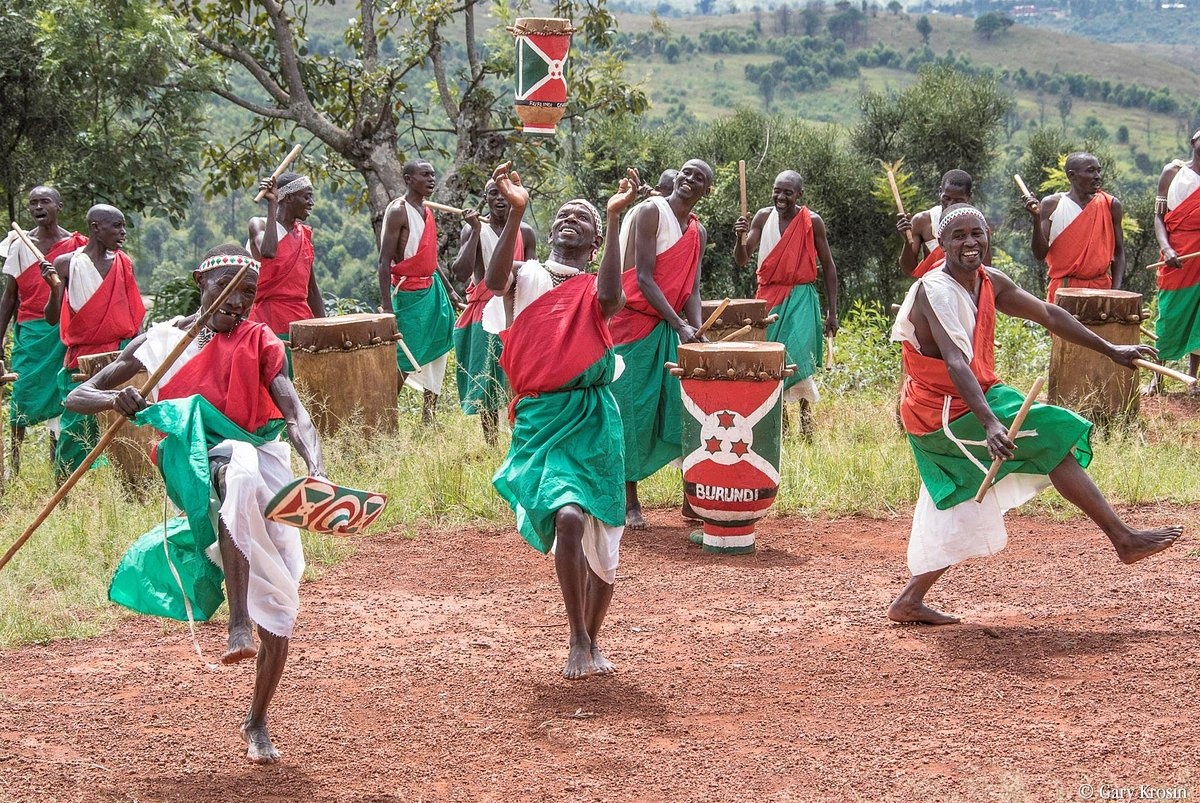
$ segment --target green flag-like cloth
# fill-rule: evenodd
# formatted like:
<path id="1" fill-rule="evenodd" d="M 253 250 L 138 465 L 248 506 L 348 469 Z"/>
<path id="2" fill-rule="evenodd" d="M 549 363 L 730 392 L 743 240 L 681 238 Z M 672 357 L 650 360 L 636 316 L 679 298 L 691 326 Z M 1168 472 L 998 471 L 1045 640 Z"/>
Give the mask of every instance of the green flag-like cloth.
<path id="1" fill-rule="evenodd" d="M 249 443 L 257 447 L 278 438 L 284 427 L 283 420 L 273 420 L 253 434 L 241 429 L 200 395 L 162 401 L 137 414 L 136 423 L 154 427 L 166 435 L 157 450 L 157 464 L 163 476 L 169 499 L 184 512 L 166 523 L 166 550 L 162 523 L 139 538 L 122 557 L 109 588 L 109 600 L 139 612 L 179 620 L 188 619 L 180 586 L 167 563 L 167 553 L 182 581 L 195 621 L 207 621 L 224 599 L 221 570 L 204 552 L 217 538 L 217 518 L 220 505 L 211 478 L 208 451 L 221 442 L 230 439 Z"/>
<path id="2" fill-rule="evenodd" d="M 1192 352 L 1200 351 L 1200 283 L 1176 289 L 1160 288 L 1158 295 L 1158 318 L 1156 324 L 1157 339 L 1154 345 L 1158 350 L 1160 359 L 1167 361 L 1179 359 Z"/>
<path id="3" fill-rule="evenodd" d="M 475 322 L 457 327 L 453 330 L 458 395 L 462 411 L 468 415 L 478 414 L 481 410 L 496 411 L 505 406 L 505 379 L 500 364 L 501 342 L 498 336 L 485 330 L 480 322 Z"/>
<path id="4" fill-rule="evenodd" d="M 639 481 L 651 475 L 675 458 L 682 457 L 681 422 L 682 409 L 680 381 L 666 370 L 665 363 L 677 361 L 678 334 L 664 321 L 659 321 L 646 337 L 614 346 L 615 352 L 624 359 L 624 370 L 613 383 L 612 390 L 621 414 L 624 431 L 626 481 Z"/>
<path id="5" fill-rule="evenodd" d="M 823 348 L 821 335 L 823 330 L 819 297 L 814 284 L 808 283 L 794 286 L 782 302 L 770 310 L 779 316 L 777 321 L 767 326 L 766 336 L 768 341 L 784 343 L 788 362 L 797 364 L 797 368 L 794 374 L 783 381 L 784 390 L 813 375 L 816 369 L 823 364 Z"/>
<path id="6" fill-rule="evenodd" d="M 456 318 L 443 282 L 435 275 L 429 288 L 418 290 L 392 289 L 392 305 L 398 329 L 406 345 L 418 362 L 417 367 L 410 364 L 402 349 L 397 349 L 397 363 L 400 370 L 406 373 L 432 362 L 453 348 L 451 333 Z"/>
<path id="7" fill-rule="evenodd" d="M 967 413 L 950 422 L 949 428 L 952 438 L 942 428 L 921 436 L 908 435 L 921 479 L 938 509 L 944 510 L 974 498 L 991 464 L 984 428 L 973 413 Z M 1015 441 L 1016 447 L 1013 458 L 1003 462 L 996 482 L 1013 473 L 1048 475 L 1070 453 L 1083 468 L 1091 462 L 1090 434 L 1093 424 L 1070 410 L 1034 402 Z M 987 392 L 985 397 L 991 409 L 1006 427 L 1010 425 L 1023 403 L 1023 395 L 1007 385 L 995 384 Z M 974 460 L 965 456 L 959 443 L 973 456 Z"/>
<path id="8" fill-rule="evenodd" d="M 59 327 L 38 319 L 15 323 L 11 367 L 20 377 L 13 387 L 10 402 L 10 422 L 13 427 L 25 427 L 62 415 L 63 411 L 58 379 L 65 358 L 66 348 L 61 341 Z"/>

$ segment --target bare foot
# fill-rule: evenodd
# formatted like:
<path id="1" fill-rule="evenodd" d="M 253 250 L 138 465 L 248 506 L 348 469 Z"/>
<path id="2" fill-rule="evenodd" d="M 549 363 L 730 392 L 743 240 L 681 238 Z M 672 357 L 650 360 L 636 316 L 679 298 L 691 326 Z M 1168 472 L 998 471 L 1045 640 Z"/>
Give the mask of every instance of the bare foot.
<path id="1" fill-rule="evenodd" d="M 568 679 L 573 680 L 581 679 L 595 672 L 595 668 L 593 662 L 591 645 L 571 644 L 568 658 L 563 670 L 563 676 Z"/>
<path id="2" fill-rule="evenodd" d="M 248 624 L 243 627 L 234 627 L 229 633 L 227 645 L 227 652 L 221 657 L 221 664 L 230 665 L 248 659 L 256 657 L 257 653 L 257 648 L 255 643 L 251 626 Z"/>
<path id="3" fill-rule="evenodd" d="M 1131 564 L 1164 550 L 1173 545 L 1183 531 L 1183 525 L 1173 525 L 1173 526 L 1143 530 L 1130 530 L 1124 535 L 1111 537 L 1121 562 Z"/>
<path id="4" fill-rule="evenodd" d="M 274 764 L 280 760 L 281 754 L 274 746 L 268 733 L 266 721 L 253 725 L 248 722 L 242 726 L 241 735 L 248 745 L 247 752 L 247 757 L 253 764 Z"/>
<path id="5" fill-rule="evenodd" d="M 616 668 L 602 653 L 597 645 L 594 642 L 591 649 L 591 654 L 593 665 L 593 674 L 602 675 L 607 675 L 615 673 Z"/>
<path id="6" fill-rule="evenodd" d="M 635 530 L 644 530 L 648 529 L 648 525 L 641 511 L 640 505 L 632 507 L 627 507 L 626 514 L 626 529 Z"/>
<path id="7" fill-rule="evenodd" d="M 897 599 L 889 608 L 887 614 L 890 620 L 900 623 L 915 623 L 933 625 L 945 625 L 959 623 L 960 619 L 956 617 L 941 613 L 920 602 L 914 603 Z"/>

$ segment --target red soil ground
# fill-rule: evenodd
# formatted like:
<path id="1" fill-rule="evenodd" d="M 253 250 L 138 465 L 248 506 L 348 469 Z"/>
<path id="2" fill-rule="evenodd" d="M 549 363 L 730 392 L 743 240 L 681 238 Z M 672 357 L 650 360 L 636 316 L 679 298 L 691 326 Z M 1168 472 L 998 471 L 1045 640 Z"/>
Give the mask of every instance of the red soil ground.
<path id="1" fill-rule="evenodd" d="M 264 769 L 248 765 L 237 730 L 253 681 L 249 664 L 210 672 L 194 658 L 184 628 L 132 617 L 107 637 L 0 652 L 0 799 L 27 800 L 743 800 L 1076 800 L 1142 784 L 1200 795 L 1200 739 L 1195 726 L 1200 636 L 1195 529 L 1174 549 L 1134 567 L 1123 567 L 1091 524 L 1009 517 L 1010 546 L 998 556 L 952 569 L 930 599 L 968 623 L 941 629 L 890 625 L 883 610 L 907 578 L 904 560 L 908 521 L 770 519 L 760 529 L 757 555 L 712 557 L 687 544 L 677 515 L 658 510 L 649 534 L 629 534 L 603 643 L 619 674 L 575 683 L 560 678 L 567 633 L 551 562 L 524 546 L 513 533 L 466 531 L 366 538 L 353 558 L 302 589 L 303 610 L 271 726 L 284 763 Z M 1140 523 L 1197 519 L 1190 511 L 1142 508 L 1131 517 Z M 223 647 L 223 627 L 206 624 L 199 635 L 210 660 Z"/>

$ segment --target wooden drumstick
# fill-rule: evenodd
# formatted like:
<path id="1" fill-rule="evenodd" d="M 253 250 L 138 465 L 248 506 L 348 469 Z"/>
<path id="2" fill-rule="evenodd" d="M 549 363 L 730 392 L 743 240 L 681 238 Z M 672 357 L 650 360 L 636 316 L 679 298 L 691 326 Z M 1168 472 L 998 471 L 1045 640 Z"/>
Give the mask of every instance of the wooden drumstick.
<path id="1" fill-rule="evenodd" d="M 1045 381 L 1045 376 L 1039 376 L 1024 400 L 1022 405 L 1008 430 L 1007 437 L 1014 445 L 1014 451 L 1016 448 L 1016 438 L 1029 411 L 1036 398 L 1040 393 Z M 981 502 L 991 486 L 1003 463 L 1003 459 L 995 458 L 975 497 L 977 503 Z"/>
<path id="2" fill-rule="evenodd" d="M 421 373 L 421 367 L 412 353 L 405 343 L 403 337 L 398 335 L 396 342 L 408 361 L 414 366 L 413 370 L 406 373 L 410 374 Z"/>
<path id="3" fill-rule="evenodd" d="M 44 256 L 33 241 L 29 238 L 26 232 L 14 221 L 11 225 L 12 229 L 25 246 L 31 251 L 38 262 L 46 261 Z M 50 277 L 50 284 L 54 286 L 61 285 L 62 282 L 60 277 L 55 274 Z"/>
<path id="4" fill-rule="evenodd" d="M 738 165 L 739 173 L 741 217 L 748 218 L 748 205 L 746 181 L 746 164 L 744 160 L 739 160 Z M 745 242 L 745 233 L 739 235 L 739 244 L 744 246 Z"/>
<path id="5" fill-rule="evenodd" d="M 1019 174 L 1014 174 L 1013 177 L 1023 197 L 1030 196 L 1036 198 L 1029 190 L 1022 178 Z"/>
<path id="6" fill-rule="evenodd" d="M 293 148 L 282 161 L 271 175 L 271 179 L 277 179 L 292 163 L 299 155 L 302 149 L 298 143 Z M 266 190 L 260 189 L 254 198 L 255 203 L 260 202 L 266 193 Z"/>
<path id="7" fill-rule="evenodd" d="M 835 364 L 834 351 L 834 336 L 829 334 L 826 338 L 829 351 L 829 359 L 828 368 L 833 368 Z"/>
<path id="8" fill-rule="evenodd" d="M 751 331 L 753 327 L 750 325 L 746 325 L 723 336 L 724 337 L 719 338 L 717 342 L 731 341 Z"/>
<path id="9" fill-rule="evenodd" d="M 15 373 L 0 373 L 0 385 L 11 383 L 15 383 L 19 379 L 19 375 Z"/>
<path id="10" fill-rule="evenodd" d="M 1141 358 L 1133 360 L 1133 364 L 1138 367 L 1151 371 L 1176 380 L 1190 386 L 1196 384 L 1197 378 L 1167 367 Z"/>
<path id="11" fill-rule="evenodd" d="M 440 211 L 460 215 L 464 214 L 464 210 L 459 208 L 427 200 L 423 200 L 423 205 L 436 211 Z"/>
<path id="12" fill-rule="evenodd" d="M 1154 332 L 1148 329 L 1144 326 L 1139 326 L 1140 332 L 1151 339 L 1157 341 L 1158 337 Z"/>
<path id="13" fill-rule="evenodd" d="M 887 171 L 887 177 L 893 197 L 896 208 L 901 215 L 906 214 L 893 171 L 889 168 Z M 915 238 L 915 234 L 910 226 L 906 231 L 907 238 L 910 245 L 919 257 L 918 245 Z"/>
<path id="14" fill-rule="evenodd" d="M 731 303 L 731 299 L 726 297 L 697 331 L 695 337 L 698 339 L 704 335 L 724 312 Z"/>
<path id="15" fill-rule="evenodd" d="M 1176 258 L 1181 262 L 1200 257 L 1200 251 L 1185 255 L 1179 256 Z M 1166 265 L 1166 261 L 1164 260 L 1150 264 L 1145 267 L 1148 269 L 1157 269 Z"/>
<path id="16" fill-rule="evenodd" d="M 109 443 L 116 437 L 126 420 L 124 416 L 117 416 L 110 427 L 101 436 L 96 445 L 78 467 L 58 489 L 23 533 L 0 559 L 0 569 L 7 565 L 16 552 L 23 546 L 102 453 Z M 140 395 L 147 397 L 166 373 L 199 334 L 201 329 L 241 283 L 252 264 L 247 261 L 206 310 L 202 310 L 192 325 L 159 366 L 139 388 Z"/>

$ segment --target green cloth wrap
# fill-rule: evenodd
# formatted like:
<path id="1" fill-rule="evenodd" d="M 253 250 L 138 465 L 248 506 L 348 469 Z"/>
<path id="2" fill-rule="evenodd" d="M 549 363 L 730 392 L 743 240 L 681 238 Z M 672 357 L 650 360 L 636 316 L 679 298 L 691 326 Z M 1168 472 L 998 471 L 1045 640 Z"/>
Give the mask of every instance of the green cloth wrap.
<path id="1" fill-rule="evenodd" d="M 14 322 L 11 369 L 20 376 L 13 386 L 10 401 L 10 422 L 13 427 L 26 427 L 62 415 L 63 411 L 59 385 L 59 373 L 62 369 L 67 347 L 61 342 L 59 326 L 35 319 L 25 322 Z"/>
<path id="2" fill-rule="evenodd" d="M 416 368 L 430 363 L 450 351 L 453 346 L 451 334 L 455 320 L 455 314 L 442 280 L 435 274 L 430 288 L 409 291 L 393 288 L 392 305 L 399 332 L 402 336 L 405 344 L 419 363 L 415 366 L 410 364 L 402 348 L 397 348 L 397 363 L 400 370 L 408 374 Z"/>
<path id="3" fill-rule="evenodd" d="M 813 375 L 816 369 L 823 365 L 822 321 L 819 296 L 813 282 L 794 286 L 780 305 L 775 306 L 769 311 L 779 316 L 777 321 L 767 326 L 766 336 L 768 341 L 784 343 L 788 361 L 797 365 L 795 373 L 783 381 L 784 390 Z"/>
<path id="4" fill-rule="evenodd" d="M 680 381 L 666 370 L 665 363 L 677 361 L 678 334 L 664 321 L 660 321 L 644 339 L 615 346 L 615 352 L 624 359 L 624 370 L 612 385 L 612 392 L 620 411 L 624 429 L 626 481 L 640 481 L 682 455 L 681 417 L 682 409 Z"/>
<path id="5" fill-rule="evenodd" d="M 1158 350 L 1160 359 L 1167 361 L 1179 359 L 1194 351 L 1200 351 L 1200 284 L 1176 290 L 1160 290 L 1158 294 L 1158 318 L 1156 324 L 1157 340 L 1154 345 Z"/>
<path id="6" fill-rule="evenodd" d="M 499 337 L 485 330 L 480 322 L 453 329 L 453 340 L 456 358 L 456 371 L 458 395 L 462 411 L 468 415 L 477 414 L 481 411 L 496 411 L 506 405 L 506 381 L 499 362 L 502 345 Z"/>

